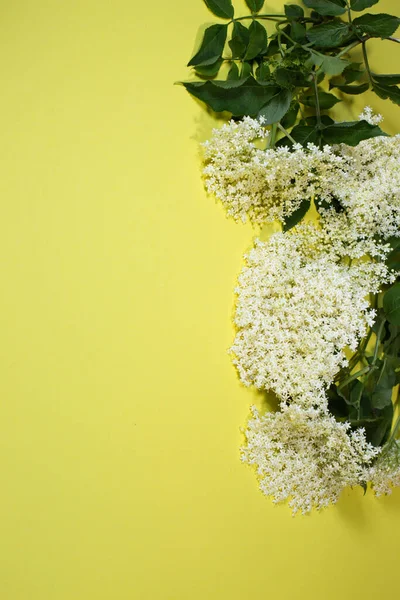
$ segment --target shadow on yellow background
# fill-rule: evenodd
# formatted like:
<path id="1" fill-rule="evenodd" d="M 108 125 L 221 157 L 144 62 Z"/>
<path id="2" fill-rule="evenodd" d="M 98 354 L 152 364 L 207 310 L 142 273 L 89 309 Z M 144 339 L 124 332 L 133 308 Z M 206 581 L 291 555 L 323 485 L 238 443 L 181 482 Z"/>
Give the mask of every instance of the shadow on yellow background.
<path id="1" fill-rule="evenodd" d="M 231 321 L 235 280 L 254 234 L 252 228 L 231 223 L 202 187 L 197 140 L 206 138 L 215 122 L 174 81 L 188 77 L 184 65 L 189 58 L 197 28 L 211 17 L 201 0 L 160 1 L 22 0 L 0 6 L 1 83 L 0 108 L 2 293 L 0 297 L 1 340 L 0 493 L 0 599 L 5 600 L 261 600 L 268 598 L 367 599 L 397 594 L 398 540 L 400 521 L 400 489 L 380 501 L 359 489 L 346 491 L 336 508 L 293 519 L 287 506 L 276 507 L 259 493 L 253 473 L 239 462 L 240 430 L 257 395 L 241 387 L 226 352 L 233 336 Z M 383 42 L 375 45 L 370 60 L 383 72 L 399 71 L 400 47 Z M 387 131 L 398 132 L 399 109 L 370 95 L 367 102 L 385 114 Z M 380 11 L 398 11 L 395 0 L 381 0 Z M 266 6 L 279 9 L 281 2 L 270 2 Z"/>

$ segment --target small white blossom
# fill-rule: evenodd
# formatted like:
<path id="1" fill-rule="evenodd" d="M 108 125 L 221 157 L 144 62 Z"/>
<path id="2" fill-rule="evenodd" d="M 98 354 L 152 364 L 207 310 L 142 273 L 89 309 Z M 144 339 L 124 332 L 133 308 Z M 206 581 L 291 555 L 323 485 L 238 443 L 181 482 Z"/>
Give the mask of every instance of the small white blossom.
<path id="1" fill-rule="evenodd" d="M 360 121 L 363 120 L 367 121 L 369 124 L 373 125 L 377 125 L 381 123 L 384 119 L 382 115 L 380 114 L 374 114 L 374 113 L 371 107 L 367 106 L 366 106 L 361 114 L 360 114 L 358 118 Z"/>

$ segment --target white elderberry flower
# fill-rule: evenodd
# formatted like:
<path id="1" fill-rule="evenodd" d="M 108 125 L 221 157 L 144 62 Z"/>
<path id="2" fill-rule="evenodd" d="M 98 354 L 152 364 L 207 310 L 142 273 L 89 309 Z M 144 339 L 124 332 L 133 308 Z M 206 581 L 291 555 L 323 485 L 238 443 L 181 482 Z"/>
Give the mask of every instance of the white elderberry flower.
<path id="1" fill-rule="evenodd" d="M 377 125 L 383 121 L 384 119 L 382 115 L 380 114 L 374 114 L 374 113 L 371 107 L 367 106 L 366 106 L 363 111 L 359 116 L 358 118 L 360 121 L 363 120 L 367 121 L 369 124 L 373 125 Z"/>
<path id="2" fill-rule="evenodd" d="M 245 385 L 272 391 L 283 401 L 295 401 L 308 406 L 314 402 L 315 394 L 330 385 L 338 371 L 347 364 L 345 347 L 354 351 L 374 319 L 367 297 L 369 292 L 376 292 L 381 282 L 381 270 L 376 271 L 374 263 L 362 262 L 350 266 L 333 258 L 321 245 L 321 232 L 314 226 L 310 224 L 295 228 L 287 233 L 275 233 L 268 242 L 256 241 L 254 248 L 246 255 L 246 265 L 238 279 L 236 312 L 235 321 L 237 332 L 231 352 L 241 380 Z"/>
<path id="3" fill-rule="evenodd" d="M 334 417 L 324 410 L 312 408 L 305 409 L 294 403 L 278 412 L 260 415 L 255 407 L 252 407 L 252 416 L 245 431 L 246 443 L 242 450 L 242 461 L 255 467 L 258 476 L 260 488 L 265 495 L 272 496 L 275 503 L 288 500 L 294 514 L 298 511 L 306 514 L 313 508 L 319 509 L 337 501 L 342 490 L 346 487 L 365 483 L 368 477 L 369 467 L 380 451 L 366 441 L 364 429 L 351 431 L 349 423 L 338 423 Z"/>

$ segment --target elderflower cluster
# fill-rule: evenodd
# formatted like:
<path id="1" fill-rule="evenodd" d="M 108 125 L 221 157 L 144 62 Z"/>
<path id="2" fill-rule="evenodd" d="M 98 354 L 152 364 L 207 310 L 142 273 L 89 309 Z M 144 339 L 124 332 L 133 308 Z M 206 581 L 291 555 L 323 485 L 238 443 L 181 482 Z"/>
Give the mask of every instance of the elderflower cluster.
<path id="1" fill-rule="evenodd" d="M 300 225 L 287 233 L 275 233 L 267 243 L 258 241 L 246 257 L 247 264 L 238 279 L 236 317 L 237 334 L 231 348 L 241 381 L 246 385 L 275 392 L 282 401 L 294 400 L 306 406 L 315 404 L 315 395 L 330 385 L 336 374 L 347 362 L 344 350 L 346 346 L 355 352 L 360 340 L 374 321 L 375 311 L 370 309 L 367 297 L 369 292 L 377 293 L 387 271 L 383 265 L 370 262 L 362 262 L 349 266 L 336 260 L 321 245 L 321 233 L 314 225 Z"/>
<path id="2" fill-rule="evenodd" d="M 299 208 L 303 200 L 310 200 L 317 195 L 324 197 L 324 189 L 323 182 L 326 170 L 331 170 L 333 164 L 339 168 L 342 161 L 341 157 L 334 154 L 328 145 L 322 150 L 311 144 L 307 150 L 297 144 L 292 151 L 285 147 L 262 150 L 255 145 L 254 140 L 266 138 L 268 134 L 262 126 L 262 122 L 246 117 L 239 122 L 232 121 L 220 128 L 214 129 L 212 138 L 203 144 L 206 165 L 203 171 L 207 190 L 221 200 L 227 210 L 228 215 L 244 222 L 249 218 L 252 222 L 260 224 L 277 220 L 282 221 Z"/>
<path id="3" fill-rule="evenodd" d="M 388 449 L 382 452 L 382 454 L 370 470 L 369 477 L 376 496 L 387 495 L 392 493 L 391 486 L 400 486 L 400 441 L 392 443 Z"/>
<path id="4" fill-rule="evenodd" d="M 338 173 L 329 180 L 327 184 L 344 209 L 349 219 L 350 226 L 360 237 L 369 238 L 378 235 L 386 239 L 392 236 L 399 236 L 400 220 L 400 170 L 399 166 L 400 148 L 400 134 L 392 137 L 377 137 L 360 142 L 356 147 L 350 147 L 343 144 L 338 147 L 338 151 L 343 158 L 344 163 Z"/>
<path id="5" fill-rule="evenodd" d="M 319 509 L 331 503 L 335 503 L 344 487 L 362 484 L 368 480 L 368 467 L 380 452 L 366 441 L 364 430 L 351 431 L 349 423 L 340 423 L 330 414 L 320 409 L 310 408 L 305 409 L 295 404 L 291 404 L 279 412 L 260 415 L 255 407 L 252 407 L 252 417 L 249 421 L 245 432 L 247 444 L 242 450 L 242 461 L 255 466 L 262 492 L 268 496 L 273 496 L 275 503 L 288 500 L 294 514 L 298 511 L 306 514 L 313 508 Z"/>
<path id="6" fill-rule="evenodd" d="M 382 136 L 365 140 L 353 147 L 342 144 L 333 147 L 325 146 L 322 150 L 310 143 L 306 149 L 297 144 L 291 149 L 284 147 L 263 150 L 256 146 L 254 140 L 268 137 L 261 122 L 247 117 L 242 121 L 229 123 L 218 129 L 214 129 L 212 138 L 204 144 L 204 156 L 206 164 L 204 171 L 206 188 L 223 202 L 229 215 L 236 219 L 260 224 L 277 220 L 283 221 L 301 206 L 302 201 L 317 199 L 326 206 L 325 220 L 333 219 L 335 211 L 329 209 L 338 200 L 347 220 L 347 234 L 368 244 L 377 235 L 387 238 L 399 235 L 400 221 L 400 135 L 389 137 Z M 362 117 L 377 122 L 377 118 L 367 106 Z"/>

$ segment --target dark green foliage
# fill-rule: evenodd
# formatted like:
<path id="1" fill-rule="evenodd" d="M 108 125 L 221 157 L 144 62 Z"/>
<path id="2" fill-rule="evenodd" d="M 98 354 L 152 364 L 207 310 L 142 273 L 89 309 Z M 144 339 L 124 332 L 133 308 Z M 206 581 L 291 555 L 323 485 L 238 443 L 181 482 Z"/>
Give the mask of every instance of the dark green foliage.
<path id="1" fill-rule="evenodd" d="M 256 72 L 256 76 L 257 80 L 264 82 L 270 81 L 271 77 L 271 71 L 269 65 L 265 62 L 261 62 L 259 66 L 257 67 Z"/>
<path id="2" fill-rule="evenodd" d="M 253 21 L 249 28 L 249 40 L 247 48 L 244 56 L 245 60 L 249 60 L 253 59 L 260 54 L 264 53 L 267 49 L 267 33 L 265 28 L 257 21 Z"/>
<path id="3" fill-rule="evenodd" d="M 369 89 L 369 84 L 368 82 L 357 85 L 346 85 L 348 84 L 342 85 L 334 85 L 330 86 L 330 89 L 337 89 L 342 92 L 347 94 L 354 95 L 358 95 L 362 93 L 363 93 Z"/>
<path id="4" fill-rule="evenodd" d="M 377 37 L 386 38 L 394 34 L 400 23 L 400 19 L 394 16 L 382 13 L 383 14 L 372 14 L 368 13 L 354 19 L 353 24 L 361 34 L 365 34 L 372 37 Z"/>
<path id="5" fill-rule="evenodd" d="M 372 76 L 374 80 L 378 85 L 389 86 L 400 84 L 400 74 L 383 74 L 379 75 L 374 73 L 371 73 Z"/>
<path id="6" fill-rule="evenodd" d="M 300 6 L 292 4 L 290 4 L 284 6 L 285 14 L 289 20 L 293 20 L 298 19 L 304 17 L 304 11 Z"/>
<path id="7" fill-rule="evenodd" d="M 348 122 L 336 123 L 323 129 L 322 133 L 325 143 L 333 145 L 333 144 L 344 143 L 351 146 L 356 146 L 360 141 L 374 137 L 386 135 L 379 126 L 370 124 L 365 121 L 355 121 L 353 122 Z"/>
<path id="8" fill-rule="evenodd" d="M 235 64 L 237 63 L 232 63 L 229 72 L 227 76 L 227 80 L 239 80 L 240 76 L 239 70 L 237 65 Z"/>
<path id="9" fill-rule="evenodd" d="M 383 308 L 386 317 L 389 322 L 394 325 L 399 326 L 400 324 L 400 283 L 396 283 L 386 292 L 383 298 Z"/>
<path id="10" fill-rule="evenodd" d="M 351 9 L 355 11 L 362 11 L 378 3 L 379 0 L 351 0 L 350 3 Z"/>
<path id="11" fill-rule="evenodd" d="M 346 4 L 344 0 L 303 0 L 305 5 L 309 8 L 312 8 L 321 15 L 328 16 L 336 16 L 344 14 L 346 11 Z"/>
<path id="12" fill-rule="evenodd" d="M 232 19 L 234 15 L 234 8 L 232 4 L 231 0 L 203 0 L 211 12 L 217 16 L 221 18 Z"/>
<path id="13" fill-rule="evenodd" d="M 296 103 L 293 103 L 288 111 L 284 116 L 281 121 L 281 124 L 283 128 L 287 130 L 293 127 L 296 121 L 300 106 L 298 102 L 294 102 Z"/>
<path id="14" fill-rule="evenodd" d="M 264 0 L 246 0 L 246 3 L 250 10 L 254 13 L 259 12 L 261 9 L 264 3 Z"/>
<path id="15" fill-rule="evenodd" d="M 287 112 L 290 106 L 292 98 L 292 94 L 289 90 L 281 88 L 261 109 L 258 114 L 258 116 L 262 116 L 265 120 L 265 125 L 273 124 L 281 120 Z"/>
<path id="16" fill-rule="evenodd" d="M 309 41 L 313 43 L 315 47 L 322 48 L 333 48 L 338 47 L 349 41 L 353 36 L 352 30 L 349 24 L 339 20 L 334 20 L 332 21 L 315 26 L 308 30 L 307 35 Z"/>
<path id="17" fill-rule="evenodd" d="M 214 64 L 217 60 L 221 58 L 227 35 L 227 25 L 216 24 L 206 28 L 201 45 L 198 51 L 189 62 L 187 66 L 201 66 Z"/>
<path id="18" fill-rule="evenodd" d="M 246 52 L 250 37 L 249 30 L 243 24 L 239 22 L 235 22 L 233 28 L 232 36 L 230 41 L 228 43 L 232 54 L 232 58 L 237 59 L 243 58 Z"/>
<path id="19" fill-rule="evenodd" d="M 320 108 L 323 110 L 331 108 L 341 100 L 333 95 L 318 89 L 318 96 Z M 316 98 L 313 92 L 308 94 L 301 96 L 300 100 L 305 106 L 314 107 L 316 106 Z"/>
<path id="20" fill-rule="evenodd" d="M 215 62 L 215 63 L 208 65 L 200 66 L 200 65 L 195 67 L 196 74 L 197 74 L 202 77 L 215 77 L 217 74 L 223 62 L 222 57 Z"/>
<path id="21" fill-rule="evenodd" d="M 274 71 L 275 80 L 280 86 L 291 89 L 295 87 L 308 87 L 311 83 L 309 76 L 305 75 L 303 71 L 294 69 L 294 68 L 279 67 Z"/>
<path id="22" fill-rule="evenodd" d="M 396 86 L 390 85 L 380 84 L 373 82 L 373 90 L 380 98 L 385 99 L 390 99 L 394 104 L 400 105 L 400 89 Z"/>
<path id="23" fill-rule="evenodd" d="M 279 92 L 278 86 L 268 86 L 259 84 L 252 76 L 246 80 L 230 81 L 226 82 L 222 81 L 192 82 L 184 82 L 183 85 L 191 94 L 204 102 L 216 112 L 228 111 L 234 116 L 242 116 L 247 115 L 254 116 L 258 114 L 261 108 Z M 236 83 L 233 87 L 232 83 Z"/>

